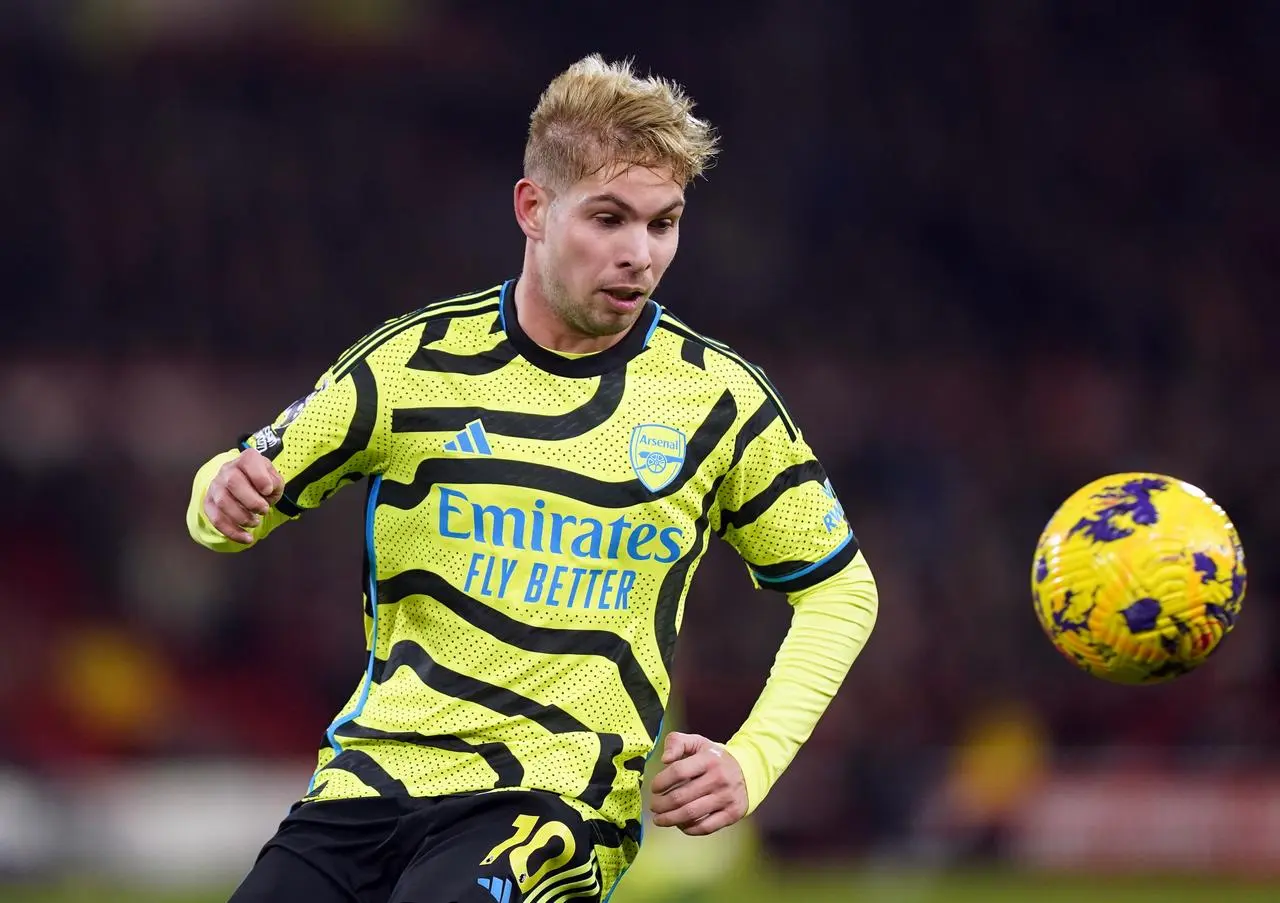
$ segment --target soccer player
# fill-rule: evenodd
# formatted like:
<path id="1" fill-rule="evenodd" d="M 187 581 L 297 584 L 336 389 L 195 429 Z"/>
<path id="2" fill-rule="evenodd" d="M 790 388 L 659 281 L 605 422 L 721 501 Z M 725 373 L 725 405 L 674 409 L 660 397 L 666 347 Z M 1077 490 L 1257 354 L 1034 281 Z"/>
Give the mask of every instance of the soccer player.
<path id="1" fill-rule="evenodd" d="M 650 792 L 653 823 L 702 836 L 740 820 L 759 804 L 813 728 L 874 626 L 876 586 L 825 473 L 763 372 L 725 346 L 691 329 L 651 298 L 676 252 L 686 188 L 717 153 L 717 138 L 678 85 L 590 55 L 551 81 L 532 115 L 513 211 L 526 240 L 520 277 L 436 303 L 381 325 L 341 354 L 309 393 L 197 472 L 186 522 L 194 539 L 217 552 L 246 549 L 353 481 L 366 481 L 363 617 L 368 656 L 354 692 L 328 728 L 311 784 L 264 847 L 232 901 L 549 903 L 607 899 L 641 843 L 641 776 L 661 727 L 686 591 L 713 531 L 737 549 L 757 586 L 783 591 L 795 611 L 765 689 L 742 729 L 724 744 L 694 734 L 670 733 Z"/>

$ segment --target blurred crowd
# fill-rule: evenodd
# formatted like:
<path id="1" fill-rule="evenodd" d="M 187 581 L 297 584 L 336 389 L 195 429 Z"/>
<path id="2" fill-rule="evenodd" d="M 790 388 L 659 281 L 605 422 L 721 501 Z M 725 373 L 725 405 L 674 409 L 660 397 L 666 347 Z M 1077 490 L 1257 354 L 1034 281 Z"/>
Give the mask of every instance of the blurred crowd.
<path id="1" fill-rule="evenodd" d="M 1280 542 L 1280 423 L 1269 411 L 1280 390 L 1280 316 L 1268 299 L 1280 273 L 1279 83 L 1268 55 L 1280 8 L 1271 3 L 1119 5 L 963 0 L 949 4 L 744 2 L 727 17 L 659 2 L 648 15 L 680 28 L 612 31 L 594 6 L 570 2 L 554 27 L 537 4 L 438 5 L 356 41 L 269 31 L 165 44 L 0 36 L 0 154 L 9 200 L 1 206 L 0 475 L 7 501 L 0 539 L 0 716 L 10 727 L 0 757 L 37 772 L 121 758 L 228 755 L 306 757 L 361 674 L 359 492 L 350 490 L 246 556 L 215 557 L 189 541 L 182 521 L 194 468 L 297 398 L 353 338 L 391 316 L 516 274 L 523 244 L 509 211 L 529 113 L 547 79 L 587 51 L 625 57 L 686 84 L 723 137 L 723 159 L 691 192 L 681 249 L 659 298 L 695 328 L 728 342 L 767 370 L 829 472 L 882 588 L 880 624 L 825 721 L 760 817 L 780 847 L 889 843 L 906 831 L 957 746 L 993 712 L 1017 712 L 1061 761 L 1104 756 L 1225 765 L 1280 762 L 1277 573 L 1267 553 Z M 1242 535 L 1252 580 L 1239 627 L 1208 667 L 1169 686 L 1125 690 L 1082 676 L 1054 652 L 1033 618 L 1028 589 L 1032 549 L 1053 508 L 1084 481 L 1118 470 L 1163 471 L 1202 486 L 1229 511 Z M 689 729 L 725 738 L 748 712 L 788 620 L 784 598 L 751 590 L 741 565 L 720 545 L 705 562 L 687 606 L 677 688 Z"/>

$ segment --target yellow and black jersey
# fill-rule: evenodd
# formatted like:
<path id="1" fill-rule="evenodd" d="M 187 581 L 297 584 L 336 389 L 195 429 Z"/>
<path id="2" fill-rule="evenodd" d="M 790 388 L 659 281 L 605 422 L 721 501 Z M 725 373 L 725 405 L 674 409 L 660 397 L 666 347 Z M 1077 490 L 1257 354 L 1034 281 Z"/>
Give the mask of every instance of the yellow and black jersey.
<path id="1" fill-rule="evenodd" d="M 368 663 L 350 699 L 329 727 L 308 800 L 399 794 L 422 796 L 512 788 L 552 791 L 629 834 L 639 825 L 641 771 L 661 728 L 686 591 L 713 531 L 739 551 L 757 584 L 788 592 L 812 586 L 846 567 L 858 548 L 825 474 L 763 373 L 723 345 L 697 334 L 652 301 L 622 342 L 598 354 L 568 358 L 539 347 L 521 331 L 514 309 L 514 281 L 441 302 L 382 325 L 344 352 L 307 395 L 241 443 L 268 455 L 287 482 L 283 497 L 255 536 L 318 505 L 346 483 L 367 479 L 364 615 Z M 242 548 L 215 533 L 198 506 L 217 467 L 235 451 L 213 458 L 197 476 L 189 522 L 196 539 L 220 551 Z"/>

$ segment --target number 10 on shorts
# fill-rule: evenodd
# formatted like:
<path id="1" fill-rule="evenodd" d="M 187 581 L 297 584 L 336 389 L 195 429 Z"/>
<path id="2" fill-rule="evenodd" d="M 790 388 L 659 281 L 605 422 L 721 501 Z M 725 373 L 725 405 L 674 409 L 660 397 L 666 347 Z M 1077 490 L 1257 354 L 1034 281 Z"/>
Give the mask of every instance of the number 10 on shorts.
<path id="1" fill-rule="evenodd" d="M 491 865 L 504 855 L 508 855 L 514 878 L 523 893 L 528 893 L 544 876 L 570 862 L 576 851 L 576 841 L 570 828 L 561 821 L 549 820 L 538 826 L 539 817 L 531 815 L 520 815 L 513 822 L 514 833 L 494 847 L 480 864 L 484 866 Z M 546 859 L 533 874 L 529 874 L 529 863 L 534 854 L 551 844 L 554 839 L 559 839 L 564 847 L 559 853 Z"/>

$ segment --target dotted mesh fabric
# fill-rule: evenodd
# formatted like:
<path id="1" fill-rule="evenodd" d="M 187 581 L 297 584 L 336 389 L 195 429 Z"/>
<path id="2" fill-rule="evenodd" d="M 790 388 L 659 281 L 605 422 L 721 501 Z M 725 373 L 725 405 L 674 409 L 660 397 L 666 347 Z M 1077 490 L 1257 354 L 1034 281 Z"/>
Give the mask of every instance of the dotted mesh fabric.
<path id="1" fill-rule="evenodd" d="M 647 755 L 670 685 L 660 637 L 678 629 L 697 558 L 724 510 L 741 508 L 766 489 L 781 470 L 813 458 L 803 441 L 793 442 L 777 419 L 749 444 L 730 474 L 737 433 L 768 397 L 746 367 L 711 348 L 701 368 L 681 358 L 684 339 L 659 327 L 647 348 L 618 374 L 574 379 L 546 373 L 519 356 L 501 363 L 505 340 L 492 312 L 456 314 L 443 330 L 437 318 L 394 332 L 365 352 L 362 362 L 312 399 L 287 432 L 279 460 L 295 475 L 347 440 L 357 407 L 376 393 L 369 443 L 305 488 L 302 504 L 316 503 L 354 468 L 381 476 L 373 524 L 378 606 L 365 627 L 379 665 L 369 686 L 359 685 L 338 719 L 358 726 L 319 754 L 322 767 L 342 750 L 364 751 L 380 771 L 415 795 L 493 789 L 499 777 L 482 756 L 429 740 L 446 736 L 470 745 L 501 744 L 523 767 L 523 784 L 586 800 L 609 736 L 621 738 L 604 771 L 612 771 L 612 791 L 589 806 L 620 824 L 639 815 L 639 772 L 625 765 Z M 725 535 L 752 564 L 820 559 L 844 537 L 822 526 L 833 502 L 814 481 L 787 490 L 753 522 Z M 648 423 L 683 433 L 685 462 L 674 482 L 654 492 L 643 488 L 632 452 L 633 430 Z M 441 362 L 452 356 L 499 361 L 491 372 L 452 372 L 408 365 L 421 352 L 424 330 Z M 341 762 L 317 775 L 317 795 L 328 798 L 375 792 L 370 783 L 344 769 Z M 445 449 L 472 420 L 479 420 L 490 454 Z M 379 736 L 404 731 L 424 735 L 418 744 Z"/>

